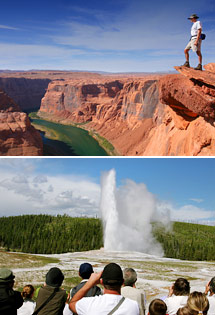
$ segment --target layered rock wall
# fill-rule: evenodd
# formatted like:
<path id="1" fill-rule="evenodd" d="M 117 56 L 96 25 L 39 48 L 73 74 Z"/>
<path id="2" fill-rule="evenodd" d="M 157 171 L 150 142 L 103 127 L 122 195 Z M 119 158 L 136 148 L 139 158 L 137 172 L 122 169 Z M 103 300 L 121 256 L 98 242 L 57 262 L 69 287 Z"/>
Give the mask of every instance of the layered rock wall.
<path id="1" fill-rule="evenodd" d="M 8 78 L 4 78 L 0 77 L 0 88 L 16 102 L 22 110 L 30 110 L 30 109 L 34 110 L 39 109 L 39 108 L 41 104 L 41 100 L 45 93 L 49 83 L 52 80 L 48 79 L 41 79 L 19 78 L 14 78 L 12 77 Z"/>
<path id="2" fill-rule="evenodd" d="M 23 113 L 17 104 L 0 89 L 0 156 L 35 156 L 43 154 L 43 148 L 42 139 L 39 133 L 31 124 L 27 114 Z"/>
<path id="3" fill-rule="evenodd" d="M 44 113 L 52 115 L 57 119 L 67 119 L 76 122 L 80 123 L 84 122 L 91 121 L 96 114 L 98 106 L 102 103 L 103 105 L 112 103 L 112 101 L 116 96 L 118 92 L 122 89 L 123 85 L 120 81 L 106 82 L 102 83 L 97 81 L 87 82 L 81 80 L 75 81 L 54 81 L 49 84 L 47 92 L 45 96 L 42 100 L 40 110 L 40 114 Z"/>

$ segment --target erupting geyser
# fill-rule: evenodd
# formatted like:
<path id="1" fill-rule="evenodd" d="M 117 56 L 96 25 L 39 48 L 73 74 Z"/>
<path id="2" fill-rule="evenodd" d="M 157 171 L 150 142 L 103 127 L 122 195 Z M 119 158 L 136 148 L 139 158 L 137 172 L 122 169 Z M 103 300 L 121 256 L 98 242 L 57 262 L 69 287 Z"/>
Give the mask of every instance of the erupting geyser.
<path id="1" fill-rule="evenodd" d="M 161 256 L 163 252 L 161 245 L 154 240 L 152 233 L 152 229 L 151 222 L 155 220 L 157 214 L 156 207 L 156 198 L 147 189 L 145 183 L 138 184 L 130 180 L 126 181 L 124 186 L 116 188 L 115 170 L 112 170 L 103 174 L 101 182 L 101 200 L 100 207 L 103 224 L 104 238 L 104 246 L 105 250 L 123 251 L 127 250 L 132 251 L 138 251 L 150 254 L 153 254 Z"/>

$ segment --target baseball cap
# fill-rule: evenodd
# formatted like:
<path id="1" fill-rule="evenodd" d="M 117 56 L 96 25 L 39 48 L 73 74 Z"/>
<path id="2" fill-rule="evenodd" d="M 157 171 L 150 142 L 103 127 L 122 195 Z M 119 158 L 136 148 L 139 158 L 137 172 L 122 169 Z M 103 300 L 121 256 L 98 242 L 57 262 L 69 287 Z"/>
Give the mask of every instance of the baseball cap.
<path id="1" fill-rule="evenodd" d="M 101 278 L 103 279 L 103 283 L 109 285 L 120 284 L 120 286 L 123 282 L 123 273 L 121 268 L 118 264 L 114 263 L 109 263 L 111 264 L 106 265 L 103 271 Z"/>

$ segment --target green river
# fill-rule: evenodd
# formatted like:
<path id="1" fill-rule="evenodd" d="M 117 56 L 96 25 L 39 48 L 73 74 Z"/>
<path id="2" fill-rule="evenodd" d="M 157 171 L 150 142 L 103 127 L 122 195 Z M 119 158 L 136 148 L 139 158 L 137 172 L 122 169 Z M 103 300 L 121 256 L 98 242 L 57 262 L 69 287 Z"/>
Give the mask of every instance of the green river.
<path id="1" fill-rule="evenodd" d="M 50 156 L 108 156 L 108 154 L 99 144 L 93 137 L 89 135 L 88 131 L 69 125 L 64 125 L 45 120 L 40 118 L 34 113 L 30 113 L 29 116 L 33 125 L 39 130 L 43 139 L 44 149 L 44 155 Z M 109 143 L 110 151 L 115 150 Z"/>

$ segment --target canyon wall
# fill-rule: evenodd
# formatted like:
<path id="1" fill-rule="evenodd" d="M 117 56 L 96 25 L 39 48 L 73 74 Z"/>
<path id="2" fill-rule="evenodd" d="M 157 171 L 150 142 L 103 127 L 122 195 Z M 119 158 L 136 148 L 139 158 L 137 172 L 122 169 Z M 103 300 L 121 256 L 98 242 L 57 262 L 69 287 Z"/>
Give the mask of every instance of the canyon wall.
<path id="1" fill-rule="evenodd" d="M 0 89 L 4 91 L 8 95 L 17 103 L 22 110 L 34 110 L 39 109 L 41 102 L 41 100 L 45 93 L 49 83 L 51 80 L 47 78 L 42 79 L 24 78 L 4 77 L 0 77 Z"/>
<path id="2" fill-rule="evenodd" d="M 31 124 L 27 114 L 23 113 L 19 107 L 4 91 L 0 90 L 0 156 L 35 156 L 43 154 L 43 148 L 42 139 L 39 133 Z"/>
<path id="3" fill-rule="evenodd" d="M 67 121 L 72 121 L 77 123 L 81 123 L 91 121 L 96 114 L 98 108 L 100 104 L 107 105 L 114 103 L 116 101 L 116 97 L 118 93 L 123 87 L 123 83 L 117 80 L 113 81 L 91 80 L 83 81 L 85 80 L 73 80 L 71 81 L 54 81 L 50 83 L 48 87 L 47 92 L 42 100 L 39 114 L 41 115 L 45 113 L 53 116 L 55 120 L 61 121 L 67 119 Z"/>
<path id="4" fill-rule="evenodd" d="M 134 78 L 121 78 L 117 80 L 113 78 L 102 78 L 104 79 L 54 81 L 50 83 L 41 104 L 39 116 L 63 123 L 81 123 L 88 122 L 86 128 L 93 129 L 110 141 L 121 155 L 140 156 L 215 156 L 215 79 L 214 64 L 205 65 L 206 71 L 198 71 L 182 67 L 176 67 L 180 74 Z"/>
<path id="5" fill-rule="evenodd" d="M 41 100 L 45 93 L 49 83 L 54 80 L 82 79 L 99 78 L 102 76 L 100 74 L 85 72 L 54 71 L 20 71 L 16 72 L 10 71 L 6 72 L 0 71 L 0 88 L 17 103 L 22 110 L 38 110 L 41 104 Z"/>

